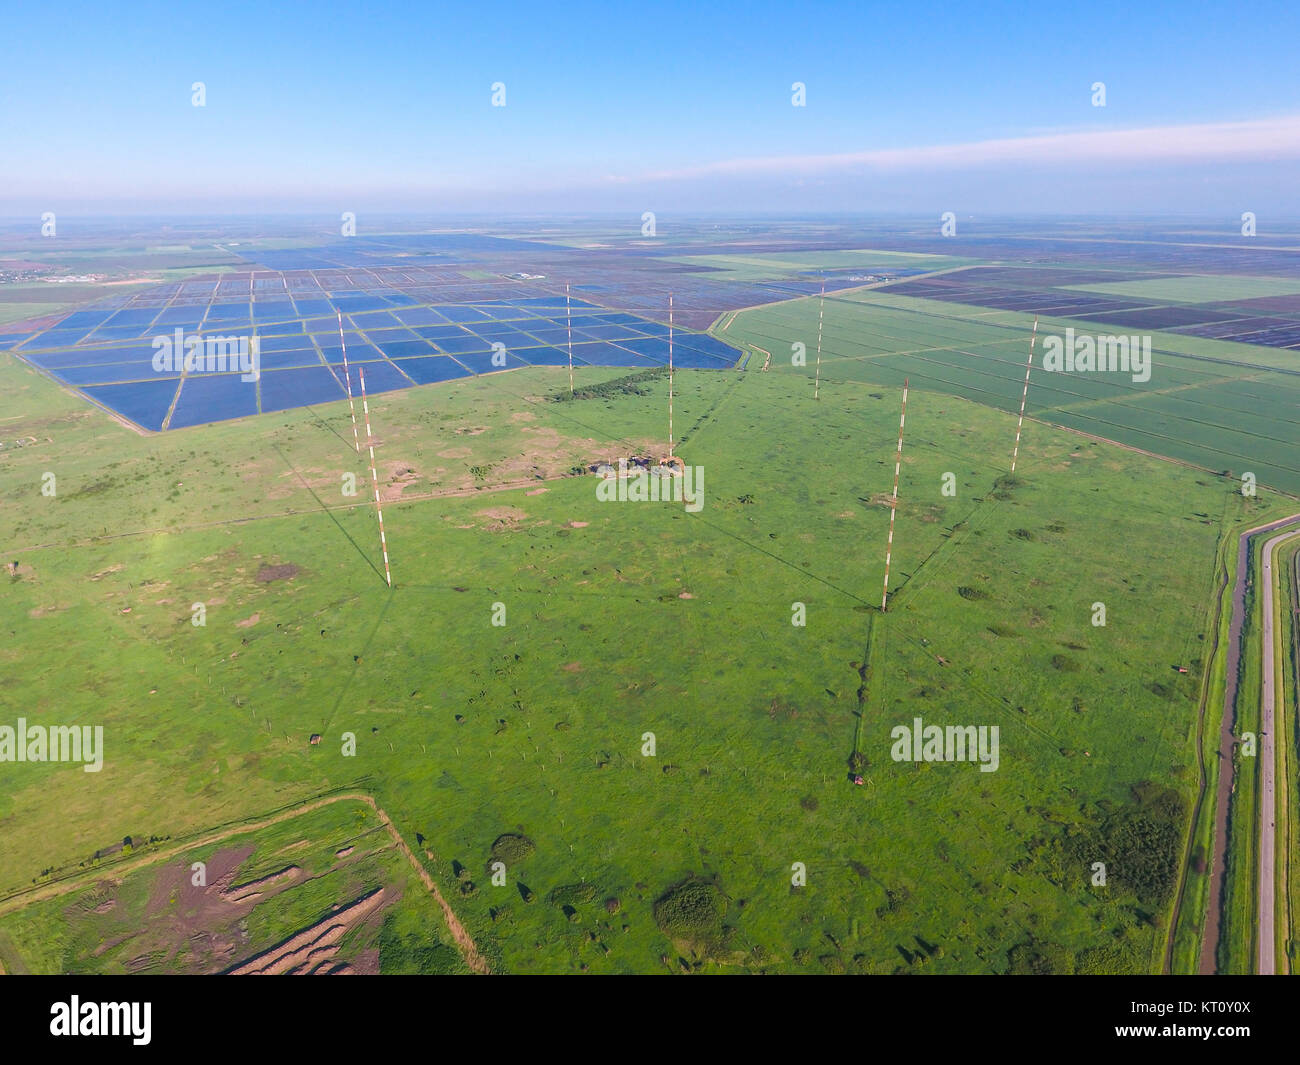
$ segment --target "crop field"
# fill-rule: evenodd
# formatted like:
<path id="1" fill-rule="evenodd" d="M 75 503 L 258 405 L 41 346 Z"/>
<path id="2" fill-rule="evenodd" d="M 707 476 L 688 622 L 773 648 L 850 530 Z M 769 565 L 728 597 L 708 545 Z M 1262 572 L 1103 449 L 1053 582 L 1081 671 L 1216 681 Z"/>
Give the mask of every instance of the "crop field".
<path id="1" fill-rule="evenodd" d="M 1153 334 L 1149 380 L 1137 381 L 1130 373 L 1050 373 L 1041 368 L 1045 339 L 1071 328 L 1081 333 L 1098 331 L 1078 312 L 1073 318 L 1044 317 L 1039 321 L 1038 347 L 1027 400 L 1027 416 L 1237 477 L 1247 472 L 1283 491 L 1300 492 L 1300 466 L 1293 443 L 1300 431 L 1300 367 L 1289 352 L 1165 333 Z M 981 315 L 967 306 L 894 296 L 895 286 L 826 299 L 821 377 L 832 386 L 840 380 L 875 381 L 898 386 L 907 375 L 917 384 L 1014 412 L 1020 408 L 1033 317 L 1014 310 Z M 812 377 L 819 302 L 815 297 L 762 308 L 737 317 L 720 335 L 782 354 L 772 362 L 775 373 Z M 809 365 L 793 366 L 790 353 L 794 343 L 805 344 Z"/>
<path id="2" fill-rule="evenodd" d="M 1246 300 L 1264 297 L 1287 296 L 1300 294 L 1300 282 L 1294 279 L 1279 279 L 1260 277 L 1223 276 L 1188 276 L 1158 279 L 1086 284 L 1069 286 L 1080 291 L 1095 292 L 1145 300 L 1199 303 Z"/>
<path id="3" fill-rule="evenodd" d="M 496 971 L 1145 971 L 1157 968 L 1194 778 L 1195 702 L 1213 560 L 1224 524 L 1271 511 L 1271 493 L 1244 500 L 1234 483 L 1036 423 L 1028 427 L 1015 479 L 1007 478 L 1023 330 L 901 310 L 865 297 L 829 302 L 822 400 L 792 372 L 683 371 L 677 375 L 678 454 L 703 470 L 703 507 L 601 502 L 589 464 L 631 454 L 665 454 L 665 377 L 633 381 L 624 369 L 581 367 L 583 397 L 568 403 L 565 369 L 535 367 L 389 392 L 371 401 L 394 587 L 384 585 L 372 501 L 340 490 L 369 473 L 353 450 L 346 401 L 144 437 L 125 429 L 8 353 L 0 377 L 21 411 L 4 435 L 35 441 L 0 455 L 0 519 L 16 565 L 8 578 L 5 713 L 54 724 L 93 718 L 106 727 L 103 771 L 33 765 L 0 794 L 4 965 L 85 965 L 95 923 L 47 950 L 34 944 L 65 906 L 94 911 L 103 890 L 22 906 L 24 896 L 82 872 L 88 856 L 130 835 L 143 855 L 343 789 L 363 790 L 385 811 Z M 999 768 L 893 760 L 893 731 L 919 717 L 936 724 L 973 721 L 1001 730 Z M 913 378 L 888 613 L 878 614 L 901 374 Z M 815 329 L 815 299 L 739 314 L 723 338 L 749 344 Z M 269 947 L 319 920 L 324 893 L 265 927 L 255 943 Z M 1251 370 L 1172 363 L 1180 387 L 1239 380 Z M 399 863 L 329 893 L 342 904 L 399 875 Z M 1046 393 L 1057 402 L 1117 403 L 1106 386 Z M 1162 845 L 1142 854 L 1129 844 L 1135 823 L 1153 825 Z M 1109 859 L 1116 873 L 1105 892 L 1089 886 L 1089 862 Z M 982 373 L 958 379 L 954 346 L 978 352 Z M 138 900 L 148 894 L 144 870 L 122 881 Z M 101 962 L 108 968 L 140 956 L 130 944 Z M 284 865 L 272 847 L 252 880 Z M 1105 627 L 1090 622 L 1097 601 L 1109 608 Z M 57 495 L 41 494 L 44 473 L 57 475 Z"/>
<path id="4" fill-rule="evenodd" d="M 830 282 L 840 273 L 887 271 L 897 276 L 932 271 L 964 265 L 972 261 L 959 257 L 884 251 L 865 249 L 819 252 L 673 256 L 672 261 L 715 271 L 723 271 L 728 278 L 747 280 L 766 280 L 786 277 L 792 274 L 828 273 Z"/>

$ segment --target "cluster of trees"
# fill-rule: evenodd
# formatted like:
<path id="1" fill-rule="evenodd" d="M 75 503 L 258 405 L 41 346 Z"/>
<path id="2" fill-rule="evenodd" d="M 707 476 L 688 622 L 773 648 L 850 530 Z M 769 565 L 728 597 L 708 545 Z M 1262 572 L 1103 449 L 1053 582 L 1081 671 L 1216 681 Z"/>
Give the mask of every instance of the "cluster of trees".
<path id="1" fill-rule="evenodd" d="M 618 378 L 602 383 L 576 387 L 572 394 L 565 389 L 548 397 L 552 402 L 565 402 L 588 399 L 614 397 L 620 395 L 629 395 L 644 396 L 650 391 L 642 385 L 666 376 L 667 368 L 656 368 Z"/>

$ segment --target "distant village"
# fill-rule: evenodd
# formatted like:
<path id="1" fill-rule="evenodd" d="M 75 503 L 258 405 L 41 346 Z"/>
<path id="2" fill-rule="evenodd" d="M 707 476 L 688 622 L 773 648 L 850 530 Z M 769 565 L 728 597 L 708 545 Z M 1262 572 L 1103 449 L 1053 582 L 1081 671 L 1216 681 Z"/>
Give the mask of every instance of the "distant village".
<path id="1" fill-rule="evenodd" d="M 42 268 L 30 268 L 8 269 L 0 268 L 0 285 L 5 284 L 33 283 L 40 282 L 56 284 L 71 283 L 93 283 L 103 280 L 105 275 L 99 274 L 71 275 L 48 276 Z"/>

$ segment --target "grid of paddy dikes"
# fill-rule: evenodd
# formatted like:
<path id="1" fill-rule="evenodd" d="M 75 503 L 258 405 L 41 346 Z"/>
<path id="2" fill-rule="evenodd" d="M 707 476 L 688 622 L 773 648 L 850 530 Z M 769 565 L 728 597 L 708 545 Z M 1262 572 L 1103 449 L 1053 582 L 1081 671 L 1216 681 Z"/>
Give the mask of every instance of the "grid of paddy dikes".
<path id="1" fill-rule="evenodd" d="M 143 428 L 157 431 L 313 405 L 345 397 L 337 311 L 342 311 L 348 363 L 364 365 L 368 392 L 374 393 L 533 365 L 567 365 L 570 326 L 574 366 L 647 368 L 668 363 L 668 326 L 573 298 L 567 312 L 563 295 L 424 305 L 400 289 L 326 291 L 318 289 L 292 291 L 277 279 L 276 287 L 258 291 L 259 282 L 238 282 L 243 298 L 235 301 L 220 289 L 231 282 L 180 283 L 110 305 L 74 312 L 49 329 L 14 342 L 11 352 Z M 258 336 L 260 343 L 260 373 L 255 381 L 235 373 L 154 371 L 154 337 L 172 337 L 178 328 L 184 336 Z M 741 353 L 709 335 L 676 329 L 673 342 L 673 363 L 682 368 L 724 369 L 734 365 Z M 496 343 L 504 346 L 505 366 L 493 361 Z"/>

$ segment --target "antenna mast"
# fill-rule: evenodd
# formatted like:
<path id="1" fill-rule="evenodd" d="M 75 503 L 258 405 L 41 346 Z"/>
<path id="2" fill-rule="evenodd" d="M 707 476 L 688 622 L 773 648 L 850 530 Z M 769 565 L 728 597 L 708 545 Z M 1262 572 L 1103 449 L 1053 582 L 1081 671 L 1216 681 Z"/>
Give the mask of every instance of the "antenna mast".
<path id="1" fill-rule="evenodd" d="M 1012 462 L 1010 472 L 1014 474 L 1016 466 L 1023 422 L 1026 405 L 1028 388 L 1038 321 L 1038 315 L 1035 316 L 1023 389 Z"/>
<path id="2" fill-rule="evenodd" d="M 887 604 L 889 585 L 889 577 L 898 493 L 898 487 L 901 464 L 901 455 L 909 379 L 905 378 L 902 400 L 895 470 L 885 565 L 885 571 L 881 611 L 885 612 Z"/>
<path id="3" fill-rule="evenodd" d="M 821 296 L 819 306 L 818 337 L 817 344 L 816 370 L 814 399 L 818 401 L 819 397 L 820 366 L 822 343 L 825 290 L 825 278 L 823 274 L 821 286 Z"/>

